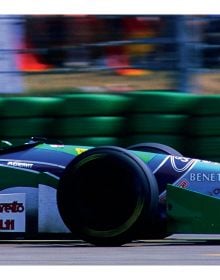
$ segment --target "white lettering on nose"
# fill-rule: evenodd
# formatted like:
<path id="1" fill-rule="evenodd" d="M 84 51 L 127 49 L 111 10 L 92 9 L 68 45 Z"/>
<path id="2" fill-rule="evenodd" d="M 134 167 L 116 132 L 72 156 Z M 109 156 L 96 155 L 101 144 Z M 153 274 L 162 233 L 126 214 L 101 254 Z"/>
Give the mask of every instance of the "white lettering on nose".
<path id="1" fill-rule="evenodd" d="M 196 174 L 194 173 L 190 173 L 190 181 L 196 181 Z"/>
<path id="2" fill-rule="evenodd" d="M 220 173 L 190 173 L 190 181 L 193 182 L 220 182 Z"/>

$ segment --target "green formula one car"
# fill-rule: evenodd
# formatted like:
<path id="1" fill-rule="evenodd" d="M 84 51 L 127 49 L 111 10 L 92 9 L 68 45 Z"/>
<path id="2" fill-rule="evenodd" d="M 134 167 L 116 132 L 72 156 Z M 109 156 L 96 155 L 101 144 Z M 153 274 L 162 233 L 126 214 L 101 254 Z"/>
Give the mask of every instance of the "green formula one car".
<path id="1" fill-rule="evenodd" d="M 175 150 L 162 144 L 148 143 L 131 146 L 126 149 L 113 146 L 92 147 L 68 145 L 47 142 L 41 139 L 34 138 L 22 146 L 8 146 L 0 150 L 0 237 L 5 238 L 39 238 L 46 233 L 52 240 L 55 233 L 70 237 L 76 236 L 86 241 L 99 246 L 117 246 L 140 238 L 151 239 L 163 238 L 174 233 L 220 233 L 220 221 L 219 217 L 220 207 L 220 167 L 219 163 L 184 157 Z"/>

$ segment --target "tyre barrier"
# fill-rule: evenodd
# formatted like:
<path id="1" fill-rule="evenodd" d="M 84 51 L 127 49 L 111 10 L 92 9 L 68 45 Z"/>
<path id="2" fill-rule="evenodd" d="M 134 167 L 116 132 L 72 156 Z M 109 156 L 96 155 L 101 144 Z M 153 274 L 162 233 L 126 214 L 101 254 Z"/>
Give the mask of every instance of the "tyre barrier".
<path id="1" fill-rule="evenodd" d="M 217 158 L 220 157 L 220 148 L 217 140 L 220 136 L 219 132 L 220 116 L 220 98 L 216 95 L 201 95 L 181 93 L 165 91 L 134 91 L 127 93 L 120 94 L 102 93 L 91 93 L 57 92 L 56 95 L 52 92 L 45 96 L 13 96 L 7 97 L 4 95 L 0 95 L 0 123 L 1 127 L 0 136 L 1 139 L 12 141 L 14 145 L 22 144 L 32 136 L 36 136 L 52 138 L 60 140 L 65 144 L 72 144 L 76 143 L 82 145 L 96 146 L 103 145 L 119 145 L 125 147 L 135 143 L 146 142 L 159 142 L 173 147 L 188 156 L 199 157 L 212 160 L 213 156 Z"/>
<path id="2" fill-rule="evenodd" d="M 174 148 L 184 152 L 185 146 L 185 140 L 184 138 L 185 128 L 188 121 L 188 115 L 192 106 L 194 106 L 196 99 L 195 95 L 177 93 L 166 91 L 167 92 L 155 91 L 137 91 L 126 94 L 133 97 L 133 105 L 129 114 L 127 130 L 128 138 L 127 136 L 126 147 L 134 143 L 144 142 L 157 142 L 174 147 Z"/>
<path id="3" fill-rule="evenodd" d="M 206 95 L 196 95 L 196 99 L 193 106 L 191 106 L 191 110 L 189 112 L 191 115 L 196 116 L 202 116 L 200 117 L 207 116 L 216 116 L 220 115 L 220 100 L 219 95 L 208 94 Z"/>
<path id="4" fill-rule="evenodd" d="M 218 116 L 210 116 L 196 117 L 192 117 L 190 123 L 190 127 L 188 131 L 189 136 L 190 135 L 197 136 L 206 136 L 204 137 L 211 136 L 220 136 L 220 115 Z"/>
<path id="5" fill-rule="evenodd" d="M 14 97 L 4 98 L 3 100 L 3 104 L 4 106 L 1 111 L 1 117 L 6 118 L 32 118 L 37 117 L 35 118 L 44 117 L 56 117 L 61 108 L 63 101 L 62 97 L 54 97 L 56 96 L 50 97 L 37 97 L 33 96 L 21 97 L 16 97 L 12 96 Z"/>
<path id="6" fill-rule="evenodd" d="M 132 143 L 137 144 L 143 142 L 155 142 L 162 143 L 162 144 L 170 146 L 176 149 L 177 150 L 184 151 L 184 143 L 183 138 L 181 135 L 163 134 L 157 134 L 145 133 L 141 133 L 143 134 L 139 134 L 133 135 L 128 138 L 129 140 L 127 144 L 127 146 L 132 145 Z"/>
<path id="7" fill-rule="evenodd" d="M 193 147 L 195 147 L 194 152 L 195 153 L 196 152 L 195 156 L 199 157 L 199 158 L 213 161 L 218 160 L 219 162 L 220 156 L 220 136 L 209 136 L 205 137 L 195 137 L 192 139 L 191 140 L 193 144 Z M 193 154 L 193 150 L 192 148 L 192 152 Z"/>
<path id="8" fill-rule="evenodd" d="M 214 161 L 219 161 L 220 157 L 220 120 L 220 99 L 218 95 L 209 94 L 207 95 L 197 95 L 195 104 L 191 109 L 188 116 L 188 125 L 186 125 L 186 130 L 187 144 L 184 153 L 196 158 L 199 158 Z"/>
<path id="9" fill-rule="evenodd" d="M 132 97 L 133 101 L 132 100 L 133 105 L 131 108 L 133 113 L 138 114 L 142 113 L 165 114 L 185 114 L 191 112 L 191 108 L 195 106 L 197 99 L 197 95 L 182 93 L 178 92 L 146 91 L 134 91 L 127 94 L 127 96 Z"/>
<path id="10" fill-rule="evenodd" d="M 180 134 L 184 132 L 184 128 L 187 121 L 187 115 L 167 114 L 136 114 L 131 116 L 130 115 L 130 120 L 129 124 L 130 133 L 138 134 L 139 133 L 147 132 L 150 134 L 157 134 L 157 133 L 161 134 L 165 133 L 166 134 L 171 134 L 175 132 L 176 134 Z"/>
<path id="11" fill-rule="evenodd" d="M 77 145 L 88 146 L 104 146 L 108 145 L 115 146 L 121 146 L 121 143 L 119 137 L 109 136 L 99 136 L 95 137 L 91 136 L 81 137 L 76 136 L 76 137 L 73 136 L 69 137 L 65 137 L 63 136 L 59 138 L 65 145 L 72 145 L 73 143 L 77 143 Z"/>
<path id="12" fill-rule="evenodd" d="M 110 94 L 104 93 L 106 94 L 77 93 L 79 94 L 63 94 L 62 97 L 63 99 L 62 110 L 60 110 L 58 114 L 66 117 L 77 116 L 112 116 L 123 115 L 123 114 L 131 104 L 131 100 L 129 97 L 118 95 Z"/>
<path id="13" fill-rule="evenodd" d="M 51 138 L 61 140 L 65 144 L 71 144 L 76 143 L 82 145 L 96 146 L 99 145 L 120 145 L 118 138 L 124 133 L 125 122 L 126 118 L 124 117 L 126 109 L 130 103 L 130 98 L 119 95 L 111 94 L 95 94 L 77 93 L 71 94 L 64 93 L 56 96 L 10 96 L 10 98 L 0 97 L 0 122 L 1 128 L 0 135 L 1 139 L 11 140 L 14 145 L 23 144 L 32 136 Z"/>
<path id="14" fill-rule="evenodd" d="M 54 118 L 27 118 L 23 117 L 21 118 L 6 118 L 1 120 L 1 129 L 0 133 L 1 137 L 5 138 L 5 137 L 9 138 L 14 137 L 25 137 L 27 138 L 33 136 L 39 136 L 46 137 L 50 136 L 50 135 L 49 131 L 51 127 L 55 127 L 54 124 Z"/>
<path id="15" fill-rule="evenodd" d="M 126 119 L 124 117 L 112 116 L 94 116 L 88 117 L 70 117 L 56 120 L 55 124 L 56 129 L 52 128 L 50 134 L 53 136 L 74 137 L 72 136 L 79 137 L 86 137 L 90 136 L 94 137 L 99 136 L 119 136 L 123 131 Z"/>

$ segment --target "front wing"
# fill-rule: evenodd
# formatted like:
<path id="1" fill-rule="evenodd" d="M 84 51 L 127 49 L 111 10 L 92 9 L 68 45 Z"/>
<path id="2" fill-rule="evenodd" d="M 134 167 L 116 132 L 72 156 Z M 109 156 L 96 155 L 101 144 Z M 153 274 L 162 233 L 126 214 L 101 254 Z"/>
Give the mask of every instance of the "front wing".
<path id="1" fill-rule="evenodd" d="M 168 185 L 167 188 L 167 231 L 171 234 L 175 233 L 198 234 L 220 234 L 220 202 L 219 198 L 212 196 L 207 195 L 187 189 L 182 188 L 172 185 Z"/>

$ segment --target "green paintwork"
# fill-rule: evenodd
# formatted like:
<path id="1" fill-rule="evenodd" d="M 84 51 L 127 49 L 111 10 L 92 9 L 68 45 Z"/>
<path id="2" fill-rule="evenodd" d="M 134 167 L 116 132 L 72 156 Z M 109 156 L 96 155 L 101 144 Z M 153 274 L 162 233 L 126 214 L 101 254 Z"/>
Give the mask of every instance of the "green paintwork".
<path id="1" fill-rule="evenodd" d="M 150 161 L 151 159 L 155 157 L 155 154 L 153 153 L 148 152 L 134 151 L 133 150 L 129 152 L 133 153 L 131 154 L 135 154 L 135 155 L 146 163 Z"/>
<path id="2" fill-rule="evenodd" d="M 44 149 L 51 150 L 59 152 L 62 152 L 77 156 L 78 155 L 84 151 L 88 150 L 95 147 L 88 146 L 84 146 L 66 145 L 55 145 L 41 144 L 36 147 L 38 149 Z M 149 162 L 155 155 L 154 153 L 150 153 L 138 151 L 133 151 L 132 149 L 131 153 L 136 155 L 138 157 L 145 162 Z"/>
<path id="3" fill-rule="evenodd" d="M 29 187 L 37 188 L 39 183 L 43 184 L 48 185 L 54 188 L 57 188 L 59 180 L 60 179 L 50 174 L 44 173 L 40 173 L 40 172 L 27 169 L 18 168 L 7 166 L 1 166 L 0 171 L 1 183 L 0 190 L 16 186 Z"/>
<path id="4" fill-rule="evenodd" d="M 11 187 L 15 186 L 32 187 L 37 188 L 39 183 L 51 186 L 52 187 L 57 188 L 59 180 L 60 179 L 50 174 L 38 172 L 31 169 L 27 169 L 17 168 L 9 166 L 1 166 L 0 170 L 1 182 L 0 190 Z M 44 149 L 67 153 L 76 156 L 85 151 L 94 147 L 87 146 L 57 145 L 40 144 L 34 148 L 37 149 Z M 132 151 L 134 154 L 144 161 L 147 162 L 152 159 L 155 155 L 154 154 L 135 151 Z"/>
<path id="5" fill-rule="evenodd" d="M 51 145 L 45 144 L 41 144 L 37 146 L 36 149 L 42 149 L 51 150 L 59 152 L 67 153 L 73 155 L 79 155 L 79 149 L 86 150 L 93 148 L 93 147 L 88 146 L 84 146 L 64 145 Z"/>
<path id="6" fill-rule="evenodd" d="M 60 179 L 50 174 L 46 173 L 42 172 L 44 173 L 40 173 L 38 178 L 38 182 L 41 184 L 42 184 L 55 188 L 59 187 L 58 186 L 59 180 Z"/>
<path id="7" fill-rule="evenodd" d="M 24 169 L 20 168 L 16 168 L 7 166 L 1 166 L 0 170 L 0 174 L 1 180 L 0 190 L 10 187 L 16 186 L 33 187 L 38 187 L 38 180 L 39 172 L 31 170 Z M 15 179 L 16 177 L 16 181 Z"/>
<path id="8" fill-rule="evenodd" d="M 168 185 L 167 188 L 167 204 L 168 226 L 168 233 L 188 233 L 211 234 L 220 234 L 220 201 L 218 198 L 209 196 L 186 189 L 183 189 L 179 187 Z"/>

